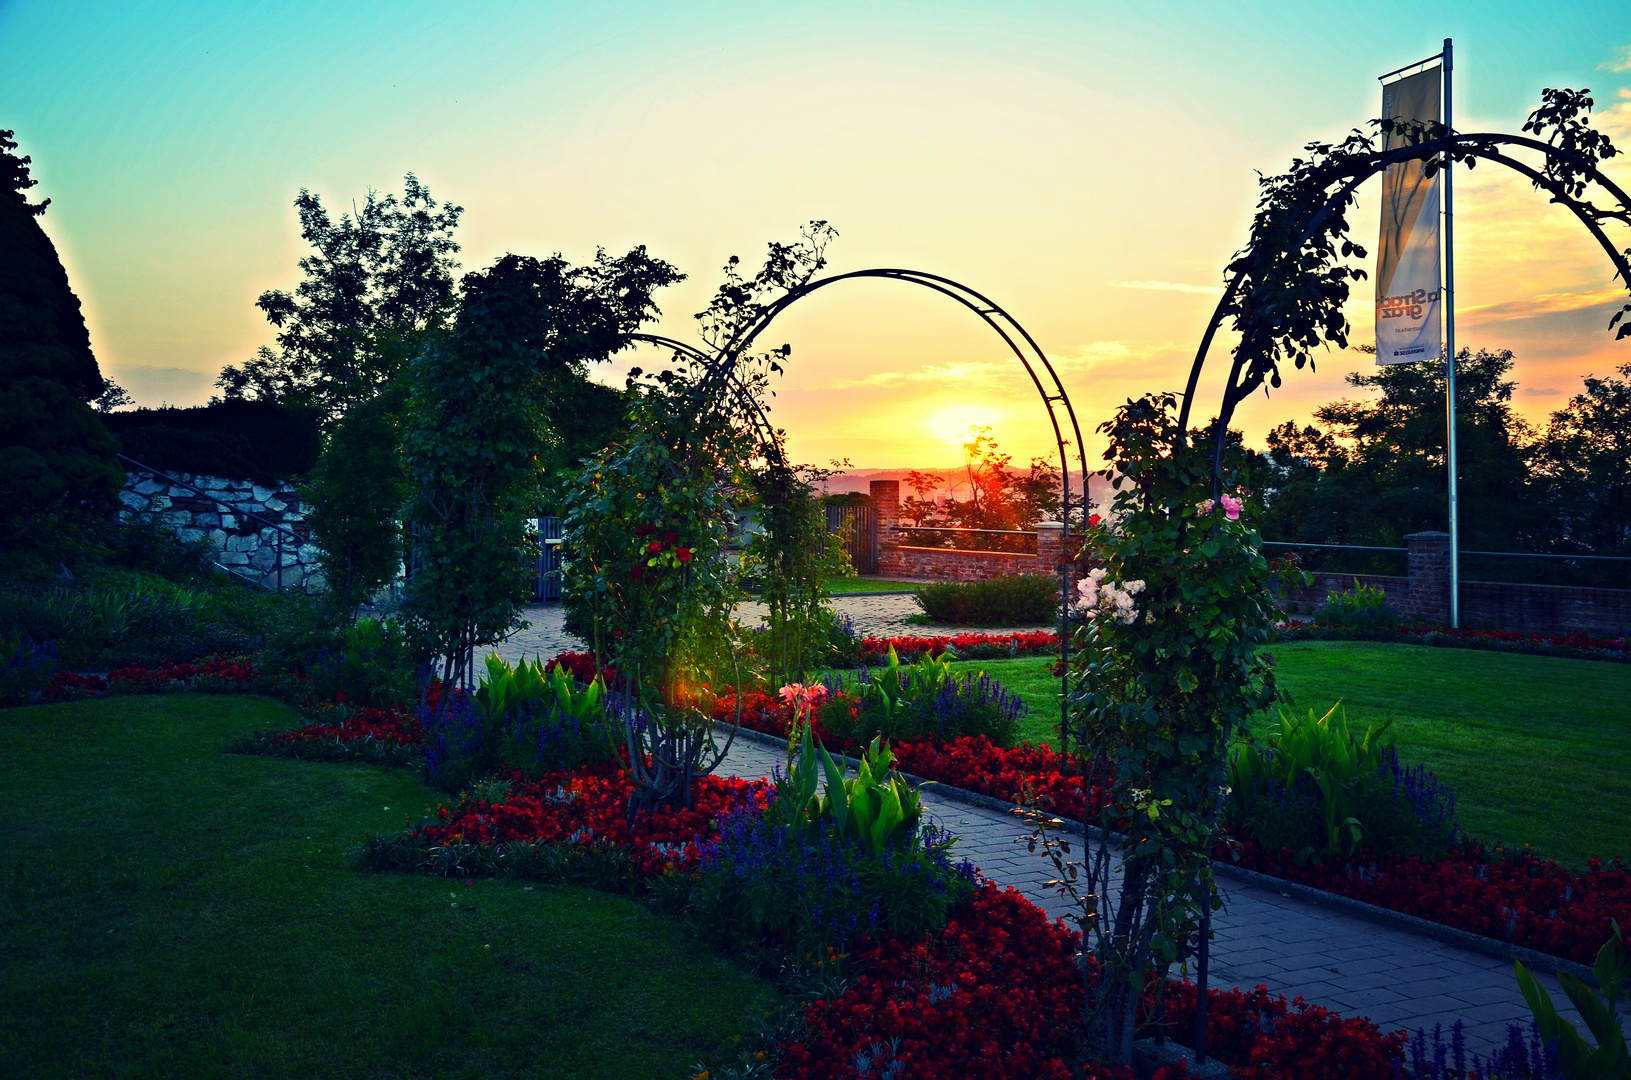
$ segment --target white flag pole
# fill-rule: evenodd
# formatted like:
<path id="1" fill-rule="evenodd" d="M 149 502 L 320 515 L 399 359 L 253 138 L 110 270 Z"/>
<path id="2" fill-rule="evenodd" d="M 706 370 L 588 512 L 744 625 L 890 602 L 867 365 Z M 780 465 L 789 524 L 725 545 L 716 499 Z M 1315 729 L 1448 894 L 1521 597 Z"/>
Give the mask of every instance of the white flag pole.
<path id="1" fill-rule="evenodd" d="M 1456 353 L 1455 320 L 1453 197 L 1450 160 L 1446 155 L 1442 161 L 1444 208 L 1443 212 L 1445 255 L 1444 313 L 1446 332 L 1446 442 L 1449 550 L 1449 620 L 1452 629 L 1459 629 L 1459 532 L 1457 476 L 1456 389 L 1455 375 Z M 1442 57 L 1444 126 L 1453 132 L 1452 91 L 1452 39 L 1445 38 Z"/>

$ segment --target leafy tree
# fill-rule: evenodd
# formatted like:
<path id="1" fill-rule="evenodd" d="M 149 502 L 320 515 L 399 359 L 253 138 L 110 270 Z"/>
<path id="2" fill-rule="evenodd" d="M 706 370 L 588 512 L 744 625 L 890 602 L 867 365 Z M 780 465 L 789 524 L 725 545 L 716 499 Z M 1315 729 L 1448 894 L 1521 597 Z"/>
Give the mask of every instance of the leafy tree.
<path id="1" fill-rule="evenodd" d="M 1002 451 L 988 426 L 971 426 L 969 441 L 963 444 L 968 495 L 967 500 L 948 499 L 939 512 L 947 523 L 960 528 L 1032 531 L 1041 520 L 1057 520 L 1061 513 L 1059 468 L 1047 458 L 1033 457 L 1029 473 L 1017 473 L 1012 467 L 1012 456 Z M 978 550 L 1022 551 L 1028 549 L 1026 538 L 975 534 L 956 535 L 953 544 Z M 927 517 L 927 507 L 920 503 L 910 509 Z M 905 502 L 902 513 L 909 513 Z"/>
<path id="2" fill-rule="evenodd" d="M 1283 424 L 1268 433 L 1266 454 L 1256 478 L 1267 486 L 1265 532 L 1276 540 L 1398 547 L 1407 533 L 1447 527 L 1444 427 L 1445 365 L 1441 362 L 1391 366 L 1348 376 L 1348 385 L 1382 392 L 1376 401 L 1343 399 L 1315 410 L 1316 425 Z M 1531 432 L 1510 406 L 1516 383 L 1506 378 L 1514 363 L 1511 350 L 1462 350 L 1457 359 L 1458 482 L 1463 546 L 1473 549 L 1499 550 L 1548 541 L 1546 524 L 1526 512 L 1531 502 L 1527 448 Z"/>
<path id="3" fill-rule="evenodd" d="M 1276 612 L 1271 587 L 1283 568 L 1266 560 L 1239 493 L 1243 479 L 1238 449 L 1226 447 L 1220 499 L 1213 500 L 1210 433 L 1185 431 L 1175 421 L 1173 395 L 1147 395 L 1118 409 L 1098 430 L 1108 436 L 1106 476 L 1117 490 L 1110 522 L 1088 529 L 1084 554 L 1091 567 L 1079 584 L 1067 706 L 1087 789 L 1106 788 L 1103 807 L 1087 816 L 1102 829 L 1078 859 L 1053 831 L 1052 817 L 1032 790 L 1033 850 L 1040 846 L 1059 872 L 1051 885 L 1075 904 L 1084 947 L 1097 966 L 1083 965 L 1085 1031 L 1098 1055 L 1118 1064 L 1129 1061 L 1150 972 L 1160 994 L 1168 969 L 1194 954 L 1209 911 L 1218 908 L 1211 860 L 1228 783 L 1227 748 L 1276 697 L 1272 660 L 1259 651 L 1272 641 Z"/>
<path id="4" fill-rule="evenodd" d="M 439 658 L 444 685 L 469 686 L 473 649 L 499 640 L 512 629 L 531 580 L 525 521 L 536 512 L 542 483 L 540 454 L 548 442 L 544 403 L 559 379 L 580 379 L 589 361 L 602 361 L 627 344 L 630 334 L 657 312 L 650 293 L 681 275 L 640 247 L 617 259 L 600 252 L 594 265 L 574 269 L 557 255 L 545 260 L 506 254 L 489 269 L 463 278 L 458 315 L 446 332 L 433 336 L 413 362 L 403 448 L 411 489 L 406 515 L 413 533 L 413 566 L 405 610 L 423 658 Z"/>
<path id="5" fill-rule="evenodd" d="M 53 245 L 37 220 L 51 200 L 30 204 L 25 193 L 37 183 L 30 177 L 30 156 L 16 156 L 12 130 L 0 130 L 0 430 L 0 543 L 11 550 L 50 542 L 59 546 L 66 527 L 111 517 L 125 476 L 117 461 L 118 446 L 88 403 L 103 394 L 104 382 L 91 348 L 79 303 Z"/>
<path id="6" fill-rule="evenodd" d="M 1546 429 L 1536 442 L 1533 461 L 1548 513 L 1557 530 L 1556 550 L 1601 554 L 1631 554 L 1631 363 L 1618 367 L 1620 377 L 1586 377 L 1583 392 L 1573 397 L 1565 408 L 1553 413 Z"/>
<path id="7" fill-rule="evenodd" d="M 311 527 L 321 543 L 320 561 L 334 614 L 347 624 L 355 620 L 358 607 L 395 578 L 402 563 L 402 532 L 398 520 L 408 493 L 402 454 L 401 412 L 396 393 L 388 390 L 354 407 L 333 426 L 325 449 L 307 482 L 302 485 L 302 496 L 312 504 Z"/>
<path id="8" fill-rule="evenodd" d="M 295 201 L 302 237 L 314 250 L 298 263 L 305 277 L 293 293 L 268 289 L 256 302 L 278 331 L 278 352 L 264 347 L 241 368 L 228 365 L 216 380 L 225 398 L 248 397 L 309 402 L 335 417 L 370 397 L 400 369 L 428 335 L 443 328 L 454 308 L 455 231 L 463 209 L 450 203 L 439 203 L 411 172 L 405 176 L 403 197 L 369 191 L 361 207 L 334 220 L 316 195 L 303 188 Z"/>
<path id="9" fill-rule="evenodd" d="M 920 526 L 937 516 L 939 508 L 932 496 L 944 481 L 944 477 L 936 473 L 914 470 L 907 473 L 904 483 L 916 493 L 916 499 L 909 495 L 901 501 L 901 514 L 914 525 Z"/>

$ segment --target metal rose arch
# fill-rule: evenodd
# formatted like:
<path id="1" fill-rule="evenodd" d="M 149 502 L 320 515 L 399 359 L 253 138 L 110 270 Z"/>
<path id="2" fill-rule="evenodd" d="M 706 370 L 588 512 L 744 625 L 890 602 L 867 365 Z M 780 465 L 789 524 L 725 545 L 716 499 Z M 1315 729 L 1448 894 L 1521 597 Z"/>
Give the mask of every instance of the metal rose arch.
<path id="1" fill-rule="evenodd" d="M 1061 463 L 1062 541 L 1069 539 L 1072 502 L 1072 481 L 1069 446 L 1075 445 L 1085 522 L 1087 497 L 1085 451 L 1081 431 L 1071 400 L 1050 361 L 1030 333 L 1002 307 L 978 291 L 946 277 L 922 271 L 893 268 L 878 268 L 848 272 L 813 280 L 792 289 L 768 305 L 712 353 L 670 338 L 640 332 L 630 335 L 631 339 L 673 350 L 703 369 L 702 386 L 714 386 L 721 395 L 734 393 L 749 400 L 760 444 L 773 467 L 787 467 L 773 423 L 738 374 L 738 363 L 749 354 L 754 342 L 786 308 L 819 290 L 844 281 L 860 279 L 895 280 L 929 289 L 953 300 L 975 314 L 1000 337 L 1025 370 L 1048 413 Z M 1069 605 L 1069 566 L 1060 566 L 1061 605 Z M 1061 615 L 1061 657 L 1068 671 L 1070 635 Z M 1061 719 L 1063 724 L 1065 705 L 1061 701 Z"/>
<path id="2" fill-rule="evenodd" d="M 1553 202 L 1569 208 L 1608 256 L 1618 278 L 1631 288 L 1631 250 L 1618 251 L 1602 229 L 1605 221 L 1618 221 L 1631 227 L 1631 197 L 1596 167 L 1596 152 L 1588 155 L 1533 138 L 1497 133 L 1449 134 L 1382 152 L 1336 154 L 1322 167 L 1311 169 L 1299 180 L 1305 193 L 1332 191 L 1303 221 L 1280 221 L 1281 237 L 1294 234 L 1283 226 L 1300 227 L 1292 244 L 1273 244 L 1274 229 L 1264 229 L 1271 243 L 1257 241 L 1229 265 L 1225 289 L 1202 337 L 1183 396 L 1178 426 L 1186 430 L 1199 379 L 1215 334 L 1229 315 L 1243 335 L 1225 384 L 1213 440 L 1213 495 L 1217 498 L 1228 423 L 1237 404 L 1266 382 L 1279 386 L 1278 362 L 1282 352 L 1293 355 L 1301 368 L 1307 351 L 1286 345 L 1287 335 L 1300 329 L 1287 312 L 1308 301 L 1297 294 L 1298 280 L 1327 269 L 1336 243 L 1325 234 L 1333 216 L 1342 214 L 1360 185 L 1394 163 L 1422 159 L 1471 163 L 1482 160 L 1501 164 L 1526 177 Z M 1588 182 L 1600 186 L 1619 206 L 1603 209 L 1581 198 Z M 1547 158 L 1543 170 L 1510 156 L 1508 149 L 1534 150 Z M 1317 318 L 1303 320 L 1302 331 L 1315 324 L 1325 337 L 1343 342 L 1345 335 L 1328 333 L 1329 319 L 1316 311 Z M 1612 329 L 1631 309 L 1630 303 L 1609 322 Z M 1631 336 L 1630 319 L 1620 327 L 1616 338 Z M 1346 224 L 1334 235 L 1343 240 Z M 1336 306 L 1347 296 L 1345 284 Z M 1253 233 L 1265 222 L 1262 213 Z"/>

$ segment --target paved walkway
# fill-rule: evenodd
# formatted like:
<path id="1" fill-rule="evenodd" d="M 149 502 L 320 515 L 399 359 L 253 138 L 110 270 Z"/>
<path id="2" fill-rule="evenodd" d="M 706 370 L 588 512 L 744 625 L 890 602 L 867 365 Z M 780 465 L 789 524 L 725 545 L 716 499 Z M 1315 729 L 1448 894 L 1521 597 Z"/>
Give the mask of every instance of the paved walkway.
<path id="1" fill-rule="evenodd" d="M 1512 964 L 1290 898 L 1274 890 L 1225 882 L 1226 909 L 1214 915 L 1210 983 L 1219 988 L 1266 986 L 1270 991 L 1304 999 L 1348 1016 L 1367 1016 L 1386 1032 L 1401 1028 L 1411 1033 L 1463 1020 L 1469 1050 L 1486 1056 L 1505 1041 L 1508 1023 L 1529 1023 L 1530 1014 L 1517 987 Z M 1015 887 L 1054 918 L 1073 910 L 1041 884 L 1050 876 L 1051 864 L 1025 850 L 1026 827 L 1013 816 L 936 797 L 931 787 L 922 793 L 927 814 L 959 837 L 955 851 L 999 885 Z M 760 742 L 738 739 L 720 773 L 757 779 L 786 761 L 783 751 Z M 1550 973 L 1535 972 L 1565 1014 L 1585 1030 Z"/>
<path id="2" fill-rule="evenodd" d="M 951 628 L 919 626 L 904 621 L 910 616 L 922 613 L 914 596 L 909 594 L 845 594 L 833 598 L 831 604 L 836 613 L 850 618 L 855 633 L 859 636 L 953 635 L 965 632 L 1009 633 L 1018 630 L 1047 629 L 1052 627 L 1025 627 L 993 631 L 974 628 Z M 527 607 L 522 615 L 532 626 L 513 634 L 496 648 L 497 653 L 510 663 L 539 656 L 547 660 L 566 650 L 579 651 L 588 649 L 587 643 L 563 630 L 563 610 L 560 604 L 540 604 Z M 746 626 L 758 626 L 766 612 L 764 606 L 756 602 L 744 602 L 735 609 L 736 617 Z"/>
<path id="3" fill-rule="evenodd" d="M 1518 990 L 1512 964 L 1285 896 L 1274 889 L 1224 882 L 1227 907 L 1214 917 L 1210 983 L 1218 988 L 1266 986 L 1272 992 L 1305 999 L 1348 1016 L 1367 1016 L 1386 1031 L 1402 1028 L 1412 1033 L 1463 1020 L 1470 1051 L 1486 1055 L 1504 1042 L 1508 1023 L 1528 1023 L 1530 1014 Z M 1052 917 L 1068 914 L 1070 907 L 1042 886 L 1052 867 L 1024 849 L 1025 827 L 1012 816 L 936 797 L 931 788 L 922 797 L 929 815 L 960 837 L 956 851 L 998 884 L 1017 888 Z M 903 620 L 919 610 L 912 595 L 854 594 L 835 598 L 833 607 L 853 619 L 857 634 L 895 635 L 927 632 Z M 564 649 L 583 649 L 585 644 L 562 630 L 560 605 L 538 605 L 525 612 L 533 628 L 513 635 L 497 651 L 508 660 L 539 655 L 549 659 Z M 752 778 L 767 776 L 785 757 L 777 748 L 739 739 L 720 772 Z M 1535 972 L 1565 1014 L 1585 1031 L 1550 973 Z M 743 604 L 737 611 L 744 622 L 764 612 L 759 604 Z"/>

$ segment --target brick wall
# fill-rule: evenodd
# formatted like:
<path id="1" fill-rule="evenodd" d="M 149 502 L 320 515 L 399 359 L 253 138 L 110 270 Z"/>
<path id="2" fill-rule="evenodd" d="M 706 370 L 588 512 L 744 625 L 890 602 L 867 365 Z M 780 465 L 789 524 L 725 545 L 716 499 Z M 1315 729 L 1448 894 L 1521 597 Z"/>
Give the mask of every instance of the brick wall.
<path id="1" fill-rule="evenodd" d="M 1567 633 L 1578 631 L 1616 636 L 1631 630 L 1631 591 L 1528 584 L 1461 581 L 1460 614 L 1462 627 L 1475 628 L 1487 625 L 1503 630 Z M 1309 614 L 1323 603 L 1329 593 L 1351 591 L 1356 576 L 1362 585 L 1383 588 L 1389 602 L 1407 618 L 1447 625 L 1449 617 L 1449 538 L 1446 532 L 1426 532 L 1407 535 L 1408 576 L 1317 574 L 1311 587 L 1287 590 L 1284 597 L 1290 613 Z"/>
<path id="2" fill-rule="evenodd" d="M 1058 573 L 1063 525 L 1055 522 L 1042 522 L 1037 529 L 1038 554 L 972 551 L 922 547 L 902 543 L 899 518 L 900 486 L 897 480 L 875 480 L 870 483 L 870 495 L 876 511 L 878 538 L 878 574 L 887 577 L 923 578 L 940 581 L 972 581 L 987 580 L 1000 576 L 1035 573 Z"/>

